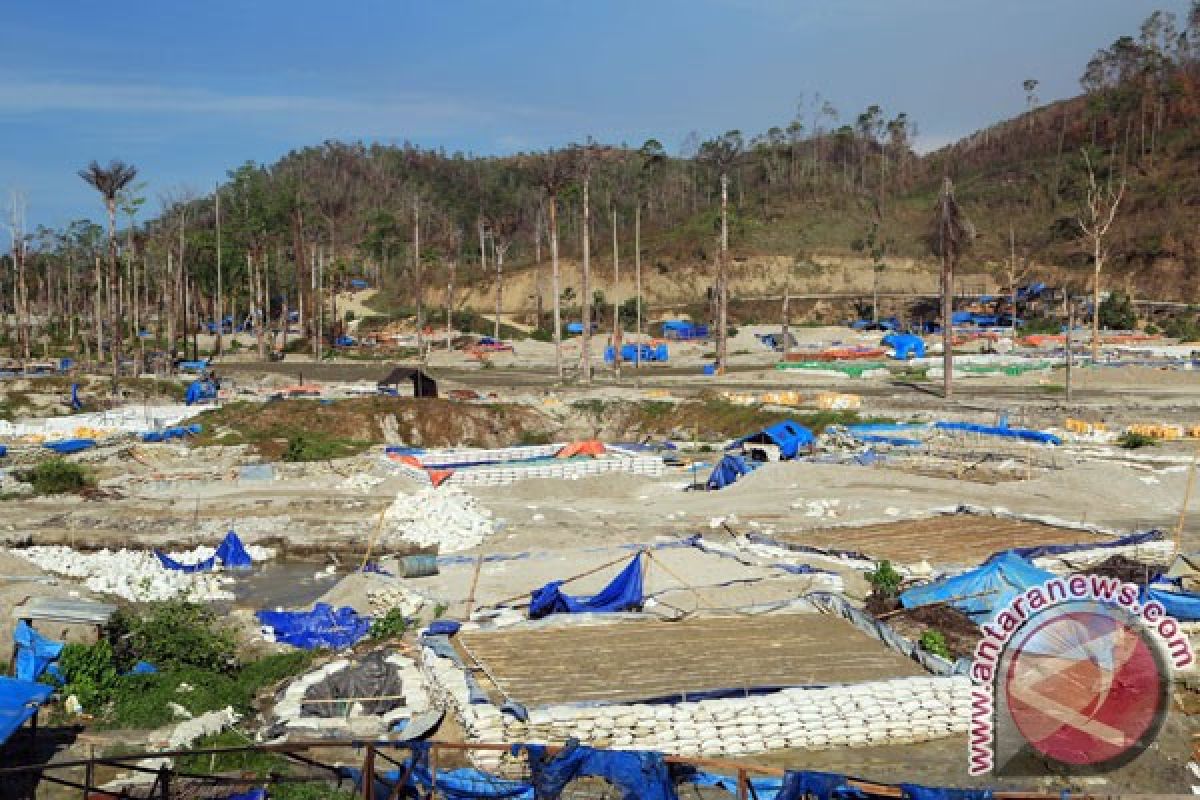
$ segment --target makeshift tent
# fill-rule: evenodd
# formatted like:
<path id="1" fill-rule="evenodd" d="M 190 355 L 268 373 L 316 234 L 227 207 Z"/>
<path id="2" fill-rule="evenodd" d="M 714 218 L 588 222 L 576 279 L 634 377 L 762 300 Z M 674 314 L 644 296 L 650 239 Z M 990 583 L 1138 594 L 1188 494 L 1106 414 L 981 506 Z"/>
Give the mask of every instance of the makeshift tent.
<path id="1" fill-rule="evenodd" d="M 19 681 L 37 681 L 60 655 L 65 643 L 44 637 L 37 632 L 26 621 L 20 620 L 14 629 L 13 638 L 16 651 L 14 675 Z"/>
<path id="2" fill-rule="evenodd" d="M 81 411 L 83 407 L 78 395 L 78 390 L 79 386 L 78 383 L 72 383 L 71 390 L 70 407 L 75 411 Z"/>
<path id="3" fill-rule="evenodd" d="M 386 376 L 378 382 L 378 388 L 383 389 L 390 387 L 396 387 L 405 382 L 411 382 L 413 387 L 413 396 L 420 398 L 438 398 L 437 382 L 421 369 L 409 367 L 396 367 Z"/>
<path id="4" fill-rule="evenodd" d="M 365 637 L 370 628 L 371 622 L 369 618 L 359 616 L 355 610 L 348 606 L 336 609 L 326 603 L 316 603 L 311 611 L 273 611 L 265 610 L 256 612 L 256 617 L 262 625 L 272 629 L 276 640 L 302 649 L 328 648 L 337 650 L 348 647 Z"/>
<path id="5" fill-rule="evenodd" d="M 905 360 L 909 358 L 923 358 L 926 354 L 925 342 L 920 337 L 913 334 L 899 333 L 890 333 L 882 339 L 884 344 L 893 348 L 894 352 L 894 358 L 898 360 Z"/>
<path id="6" fill-rule="evenodd" d="M 334 345 L 338 347 L 349 347 L 354 346 L 358 343 L 355 338 L 347 335 L 340 335 L 335 340 Z"/>
<path id="7" fill-rule="evenodd" d="M 595 457 L 604 455 L 606 451 L 605 445 L 601 442 L 597 440 L 584 440 L 570 443 L 566 445 L 555 454 L 555 458 L 564 459 L 579 456 L 588 456 Z"/>
<path id="8" fill-rule="evenodd" d="M 355 278 L 349 280 L 349 284 L 351 288 L 360 290 L 369 288 L 369 283 L 363 279 L 359 279 Z"/>
<path id="9" fill-rule="evenodd" d="M 6 457 L 7 453 L 7 447 L 3 445 L 0 445 L 0 458 Z"/>
<path id="10" fill-rule="evenodd" d="M 686 320 L 669 320 L 662 323 L 662 332 L 663 338 L 678 340 L 702 339 L 707 338 L 710 329 L 705 325 L 698 325 Z"/>
<path id="11" fill-rule="evenodd" d="M 910 589 L 900 595 L 900 604 L 906 608 L 914 608 L 935 603 L 946 603 L 981 622 L 988 619 L 1026 589 L 1043 584 L 1054 577 L 1052 573 L 1039 569 L 1018 555 L 1004 552 L 982 566 L 964 573 Z"/>
<path id="12" fill-rule="evenodd" d="M 7 742 L 11 737 L 25 722 L 36 714 L 39 706 L 44 703 L 53 691 L 53 687 L 44 684 L 4 677 L 0 677 L 0 744 Z"/>
<path id="13" fill-rule="evenodd" d="M 80 438 L 78 439 L 68 439 L 44 443 L 44 447 L 60 454 L 71 454 L 83 451 L 96 446 L 96 440 Z"/>
<path id="14" fill-rule="evenodd" d="M 195 380 L 187 388 L 185 396 L 185 404 L 189 406 L 205 400 L 217 399 L 217 390 L 215 385 L 212 381 L 204 380 Z"/>
<path id="15" fill-rule="evenodd" d="M 737 481 L 742 475 L 749 474 L 752 470 L 743 457 L 727 453 L 714 468 L 707 479 L 706 486 L 707 490 L 719 490 Z"/>
<path id="16" fill-rule="evenodd" d="M 655 752 L 614 751 L 594 749 L 571 740 L 556 756 L 549 758 L 545 746 L 532 744 L 522 745 L 528 754 L 533 787 L 537 798 L 558 798 L 569 783 L 581 778 L 594 777 L 605 780 L 618 791 L 622 800 L 675 800 L 676 795 L 663 754 Z"/>
<path id="17" fill-rule="evenodd" d="M 815 438 L 811 430 L 792 420 L 785 420 L 768 427 L 756 433 L 743 437 L 733 442 L 726 450 L 738 448 L 746 449 L 745 444 L 771 444 L 779 447 L 779 456 L 781 460 L 794 458 L 798 455 L 801 448 L 813 444 Z"/>
<path id="18" fill-rule="evenodd" d="M 642 555 L 640 551 L 615 578 L 597 594 L 589 597 L 575 597 L 568 595 L 561 590 L 564 581 L 553 581 L 533 591 L 529 608 L 529 618 L 536 619 L 559 613 L 619 612 L 640 609 L 644 600 L 643 582 Z"/>

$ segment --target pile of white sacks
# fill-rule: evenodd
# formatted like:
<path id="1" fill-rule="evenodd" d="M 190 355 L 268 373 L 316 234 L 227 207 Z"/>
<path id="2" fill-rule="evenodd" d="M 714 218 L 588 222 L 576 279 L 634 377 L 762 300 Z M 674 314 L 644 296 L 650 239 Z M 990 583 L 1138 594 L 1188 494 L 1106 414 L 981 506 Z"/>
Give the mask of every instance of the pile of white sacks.
<path id="1" fill-rule="evenodd" d="M 410 590 L 398 585 L 390 585 L 368 590 L 368 600 L 372 616 L 383 616 L 393 609 L 399 609 L 402 615 L 407 618 L 415 618 L 425 606 L 429 604 L 428 598 L 418 592 Z"/>
<path id="2" fill-rule="evenodd" d="M 787 748 L 815 749 L 921 742 L 965 732 L 970 714 L 970 680 L 965 677 L 913 677 L 818 689 L 789 689 L 763 696 L 705 700 L 672 704 L 635 704 L 592 706 L 558 705 L 529 710 L 529 722 L 522 722 L 491 705 L 471 705 L 462 671 L 448 659 L 439 658 L 426 649 L 424 662 L 435 692 L 461 715 L 470 742 L 527 741 L 549 743 L 575 738 L 589 745 L 622 749 L 643 749 L 688 756 L 737 756 Z M 480 767 L 494 767 L 500 762 L 498 754 L 481 753 L 474 757 Z"/>
<path id="3" fill-rule="evenodd" d="M 387 510 L 384 517 L 385 539 L 398 539 L 422 546 L 439 546 L 440 552 L 447 553 L 469 549 L 478 545 L 500 528 L 490 510 L 483 508 L 470 494 L 453 487 L 437 488 L 425 488 L 412 495 L 399 493 L 391 506 Z"/>
<path id="4" fill-rule="evenodd" d="M 234 595 L 224 587 L 234 579 L 218 571 L 191 573 L 165 569 L 152 551 L 123 549 L 115 551 L 103 550 L 84 554 L 65 546 L 37 546 L 8 551 L 50 573 L 80 579 L 88 590 L 96 593 L 114 595 L 133 602 L 151 602 L 180 599 L 198 602 L 231 599 Z M 213 555 L 215 548 L 202 546 L 193 550 L 169 554 L 183 564 L 191 564 Z M 248 545 L 247 550 L 255 562 L 274 556 L 272 549 Z"/>

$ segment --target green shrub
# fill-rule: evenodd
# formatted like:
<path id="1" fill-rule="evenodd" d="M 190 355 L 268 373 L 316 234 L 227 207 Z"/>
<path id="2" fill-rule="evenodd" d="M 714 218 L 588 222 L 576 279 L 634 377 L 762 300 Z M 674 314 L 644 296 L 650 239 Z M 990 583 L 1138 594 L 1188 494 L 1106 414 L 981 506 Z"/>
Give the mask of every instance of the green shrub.
<path id="1" fill-rule="evenodd" d="M 302 462 L 328 460 L 334 458 L 338 453 L 339 449 L 337 443 L 321 438 L 308 436 L 302 433 L 289 437 L 287 447 L 282 458 L 286 462 Z"/>
<path id="2" fill-rule="evenodd" d="M 554 341 L 553 331 L 541 328 L 537 328 L 530 333 L 529 338 L 535 341 L 549 343 Z"/>
<path id="3" fill-rule="evenodd" d="M 1157 440 L 1150 436 L 1140 433 L 1131 431 L 1127 431 L 1118 437 L 1117 442 L 1120 446 L 1126 449 L 1136 449 L 1144 447 L 1157 445 Z"/>
<path id="4" fill-rule="evenodd" d="M 58 661 L 58 668 L 66 682 L 61 691 L 63 698 L 74 694 L 86 712 L 97 713 L 112 698 L 119 681 L 115 658 L 111 644 L 106 639 L 90 645 L 71 643 L 64 647 Z"/>
<path id="5" fill-rule="evenodd" d="M 408 624 L 400 608 L 392 608 L 384 616 L 374 619 L 369 632 L 370 637 L 374 639 L 400 639 L 407 630 Z"/>
<path id="6" fill-rule="evenodd" d="M 75 492 L 92 485 L 92 479 L 88 471 L 81 465 L 59 458 L 51 458 L 40 462 L 25 474 L 25 479 L 32 484 L 36 493 L 45 495 Z"/>
<path id="7" fill-rule="evenodd" d="M 219 626 L 216 614 L 210 607 L 181 601 L 172 601 L 152 606 L 149 611 L 139 616 L 120 611 L 109 625 L 118 646 L 119 661 L 124 669 L 139 660 L 145 660 L 164 671 L 182 667 L 192 667 L 217 671 L 227 670 L 235 661 L 235 640 L 231 632 Z"/>
<path id="8" fill-rule="evenodd" d="M 1130 330 L 1136 327 L 1137 317 L 1130 296 L 1118 290 L 1113 290 L 1107 298 L 1100 303 L 1100 326 L 1107 329 Z"/>
<path id="9" fill-rule="evenodd" d="M 867 573 L 866 577 L 870 584 L 875 595 L 882 598 L 894 598 L 902 581 L 902 577 L 893 567 L 890 561 L 885 559 L 879 562 L 875 570 Z"/>
<path id="10" fill-rule="evenodd" d="M 949 649 L 944 635 L 939 631 L 935 629 L 930 629 L 922 632 L 919 641 L 920 647 L 925 651 L 949 660 L 953 659 Z"/>

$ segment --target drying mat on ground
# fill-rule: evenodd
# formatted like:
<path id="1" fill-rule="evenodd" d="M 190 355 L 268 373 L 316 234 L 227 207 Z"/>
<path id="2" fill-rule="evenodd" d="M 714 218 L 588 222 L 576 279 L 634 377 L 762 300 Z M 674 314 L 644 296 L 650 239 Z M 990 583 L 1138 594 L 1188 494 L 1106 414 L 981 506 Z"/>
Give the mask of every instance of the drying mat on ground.
<path id="1" fill-rule="evenodd" d="M 928 674 L 912 661 L 865 634 L 840 617 L 816 613 L 744 617 L 708 617 L 673 623 L 633 622 L 548 629 L 459 634 L 456 642 L 467 651 L 467 664 L 478 663 L 499 689 L 498 703 L 510 699 L 527 706 L 580 702 L 627 702 L 725 689 L 842 684 Z"/>

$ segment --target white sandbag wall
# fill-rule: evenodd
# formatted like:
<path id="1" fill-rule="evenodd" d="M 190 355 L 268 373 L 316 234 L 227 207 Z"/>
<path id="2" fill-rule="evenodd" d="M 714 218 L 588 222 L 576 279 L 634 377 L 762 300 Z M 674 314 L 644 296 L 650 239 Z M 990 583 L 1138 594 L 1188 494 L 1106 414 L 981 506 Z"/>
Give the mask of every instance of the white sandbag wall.
<path id="1" fill-rule="evenodd" d="M 965 677 L 915 677 L 817 689 L 789 689 L 762 696 L 704 700 L 671 704 L 634 704 L 591 706 L 562 705 L 530 709 L 527 723 L 488 704 L 471 704 L 463 671 L 449 659 L 439 658 L 426 648 L 423 662 L 432 690 L 443 703 L 459 712 L 469 741 L 560 743 L 571 737 L 595 746 L 619 749 L 643 749 L 688 756 L 737 756 L 787 748 L 821 749 L 837 747 L 921 742 L 966 732 L 970 713 L 970 680 Z M 499 753 L 479 753 L 473 758 L 482 769 L 499 765 Z"/>
<path id="2" fill-rule="evenodd" d="M 558 443 L 548 445 L 514 447 L 489 450 L 450 450 L 430 451 L 410 456 L 421 464 L 435 464 L 454 471 L 441 485 L 468 486 L 490 486 L 509 485 L 521 480 L 535 478 L 560 479 L 576 479 L 614 472 L 620 472 L 657 477 L 665 473 L 662 459 L 656 455 L 649 455 L 606 444 L 606 455 L 596 458 L 524 463 L 524 459 L 554 457 L 567 443 Z M 386 462 L 392 470 L 423 484 L 430 485 L 432 481 L 427 470 L 389 457 Z M 477 464 L 481 462 L 495 466 L 466 466 L 456 469 L 454 464 Z"/>
<path id="3" fill-rule="evenodd" d="M 354 702 L 343 716 L 337 717 L 308 716 L 304 714 L 305 697 L 311 688 L 325 681 L 328 677 L 349 667 L 352 663 L 346 659 L 338 659 L 293 680 L 280 697 L 272 712 L 274 717 L 289 730 L 313 733 L 351 733 L 364 736 L 377 736 L 385 734 L 395 722 L 428 710 L 431 705 L 429 696 L 425 689 L 425 681 L 415 661 L 394 653 L 385 660 L 397 668 L 403 689 L 404 705 L 382 715 L 365 714 L 361 702 Z"/>

